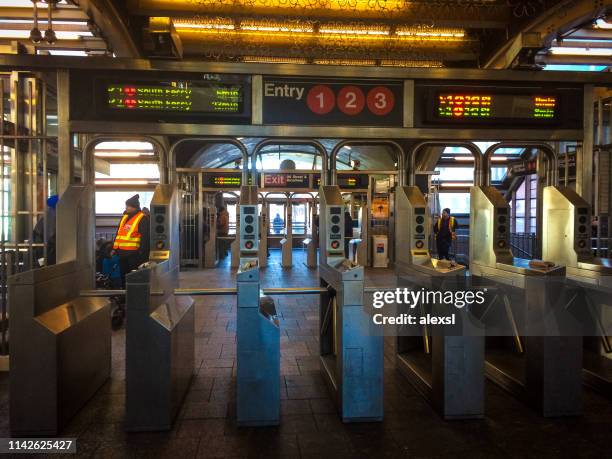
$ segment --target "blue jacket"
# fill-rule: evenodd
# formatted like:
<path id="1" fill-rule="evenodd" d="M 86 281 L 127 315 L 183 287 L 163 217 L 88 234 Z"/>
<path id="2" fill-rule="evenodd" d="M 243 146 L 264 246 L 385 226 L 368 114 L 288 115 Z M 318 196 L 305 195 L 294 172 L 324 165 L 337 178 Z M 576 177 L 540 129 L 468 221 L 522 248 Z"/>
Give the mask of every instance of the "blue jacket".
<path id="1" fill-rule="evenodd" d="M 108 279 L 121 278 L 121 275 L 119 262 L 119 258 L 116 254 L 110 258 L 104 258 L 103 263 L 102 272 L 110 278 Z"/>

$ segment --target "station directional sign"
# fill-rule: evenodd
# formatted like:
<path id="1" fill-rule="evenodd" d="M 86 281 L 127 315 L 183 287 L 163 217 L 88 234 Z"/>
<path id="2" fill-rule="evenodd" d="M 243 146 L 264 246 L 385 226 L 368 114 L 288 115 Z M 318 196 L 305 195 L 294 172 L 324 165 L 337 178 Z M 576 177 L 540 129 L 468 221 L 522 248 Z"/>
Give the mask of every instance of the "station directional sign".
<path id="1" fill-rule="evenodd" d="M 374 126 L 403 126 L 403 82 L 392 80 L 360 80 L 263 77 L 263 124 Z"/>

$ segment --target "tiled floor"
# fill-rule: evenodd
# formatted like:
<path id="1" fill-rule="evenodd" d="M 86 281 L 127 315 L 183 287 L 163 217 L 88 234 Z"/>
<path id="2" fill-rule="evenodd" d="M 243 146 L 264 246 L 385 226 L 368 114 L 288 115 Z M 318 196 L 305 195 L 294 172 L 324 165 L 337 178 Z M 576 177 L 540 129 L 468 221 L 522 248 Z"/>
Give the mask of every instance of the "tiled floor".
<path id="1" fill-rule="evenodd" d="M 239 457 L 439 457 L 443 456 L 490 457 L 561 456 L 609 457 L 612 450 L 612 403 L 589 390 L 584 391 L 585 415 L 580 418 L 553 420 L 540 418 L 528 408 L 491 384 L 487 384 L 486 398 L 487 418 L 481 421 L 444 422 L 394 369 L 392 356 L 387 354 L 385 362 L 385 419 L 382 423 L 345 425 L 340 422 L 319 372 L 317 335 L 318 323 L 317 297 L 312 296 L 277 297 L 277 309 L 281 317 L 282 390 L 281 425 L 275 428 L 238 428 L 235 423 L 235 299 L 231 297 L 210 297 L 198 299 L 196 311 L 196 376 L 173 430 L 165 433 L 127 434 L 123 432 L 124 404 L 124 331 L 116 332 L 113 337 L 113 377 L 66 429 L 64 436 L 77 436 L 79 453 L 84 457 Z M 316 272 L 303 266 L 301 251 L 296 251 L 293 270 L 281 270 L 277 252 L 272 253 L 271 262 L 263 277 L 263 286 L 306 286 L 318 284 Z M 234 276 L 226 266 L 214 270 L 182 273 L 182 286 L 233 286 Z M 8 436 L 8 377 L 0 374 L 0 437 Z M 379 286 L 389 282 L 383 270 L 369 275 Z"/>

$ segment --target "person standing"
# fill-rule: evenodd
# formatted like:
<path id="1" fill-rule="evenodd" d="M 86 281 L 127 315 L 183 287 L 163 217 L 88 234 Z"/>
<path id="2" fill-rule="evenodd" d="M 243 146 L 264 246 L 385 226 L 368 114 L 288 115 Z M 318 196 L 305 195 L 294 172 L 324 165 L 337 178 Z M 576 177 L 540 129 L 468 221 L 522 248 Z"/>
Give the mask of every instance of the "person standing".
<path id="1" fill-rule="evenodd" d="M 451 212 L 449 208 L 444 208 L 442 214 L 434 225 L 434 231 L 437 247 L 438 259 L 442 260 L 443 259 L 450 260 L 449 253 L 452 241 L 456 239 L 456 223 L 455 218 L 451 216 Z"/>
<path id="2" fill-rule="evenodd" d="M 219 258 L 224 258 L 227 256 L 227 252 L 230 246 L 227 237 L 229 234 L 229 213 L 226 208 L 225 204 L 221 203 L 217 209 L 216 230 L 216 235 L 224 239 L 218 239 L 218 244 Z"/>
<path id="3" fill-rule="evenodd" d="M 33 243 L 41 243 L 45 242 L 47 247 L 47 256 L 46 260 L 43 260 L 44 249 L 40 248 L 34 251 L 40 266 L 48 266 L 56 263 L 56 209 L 59 198 L 57 195 L 53 195 L 47 198 L 47 209 L 46 216 L 48 217 L 46 235 L 46 240 L 44 235 L 45 215 L 41 216 L 37 222 L 33 231 Z"/>
<path id="4" fill-rule="evenodd" d="M 353 220 L 349 211 L 345 209 L 344 216 L 344 246 L 345 258 L 350 259 L 350 241 L 353 237 Z"/>
<path id="5" fill-rule="evenodd" d="M 150 220 L 140 208 L 139 195 L 137 194 L 127 200 L 125 211 L 121 218 L 113 246 L 113 248 L 119 258 L 122 286 L 125 286 L 125 276 L 144 262 L 148 261 L 150 248 Z"/>

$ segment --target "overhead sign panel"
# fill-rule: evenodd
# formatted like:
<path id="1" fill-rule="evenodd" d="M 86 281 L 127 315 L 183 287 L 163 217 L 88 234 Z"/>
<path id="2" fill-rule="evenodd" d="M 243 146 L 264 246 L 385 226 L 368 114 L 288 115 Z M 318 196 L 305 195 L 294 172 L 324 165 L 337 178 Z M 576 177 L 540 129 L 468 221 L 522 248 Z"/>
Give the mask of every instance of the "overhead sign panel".
<path id="1" fill-rule="evenodd" d="M 196 85 L 185 82 L 169 82 L 165 84 L 152 85 L 146 84 L 124 84 L 118 83 L 106 85 L 107 108 L 119 110 L 189 112 L 192 113 L 241 113 L 243 106 L 244 92 L 242 86 L 207 83 L 200 83 Z"/>
<path id="2" fill-rule="evenodd" d="M 437 100 L 436 115 L 441 118 L 462 119 L 498 119 L 541 120 L 555 119 L 558 114 L 557 108 L 558 104 L 557 97 L 553 95 L 519 95 L 499 94 L 453 93 L 439 92 Z"/>
<path id="3" fill-rule="evenodd" d="M 238 172 L 208 172 L 203 175 L 203 182 L 202 184 L 204 188 L 216 188 L 239 189 L 242 183 L 242 174 L 239 170 Z"/>
<path id="4" fill-rule="evenodd" d="M 263 181 L 262 188 L 294 188 L 303 189 L 310 188 L 310 174 L 306 173 L 263 173 Z"/>
<path id="5" fill-rule="evenodd" d="M 415 127 L 468 126 L 498 128 L 506 123 L 515 128 L 543 128 L 552 127 L 566 129 L 582 129 L 582 87 L 566 85 L 530 85 L 526 83 L 510 85 L 481 83 L 460 84 L 418 81 L 415 85 Z"/>
<path id="6" fill-rule="evenodd" d="M 263 77 L 263 124 L 302 125 L 373 126 L 403 126 L 403 82 L 395 80 L 360 80 Z"/>
<path id="7" fill-rule="evenodd" d="M 174 72 L 159 72 L 155 73 L 140 71 L 120 72 L 79 70 L 71 73 L 71 117 L 76 119 L 106 121 L 223 124 L 248 124 L 251 120 L 251 76 L 224 74 L 201 74 Z"/>

